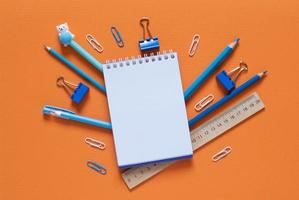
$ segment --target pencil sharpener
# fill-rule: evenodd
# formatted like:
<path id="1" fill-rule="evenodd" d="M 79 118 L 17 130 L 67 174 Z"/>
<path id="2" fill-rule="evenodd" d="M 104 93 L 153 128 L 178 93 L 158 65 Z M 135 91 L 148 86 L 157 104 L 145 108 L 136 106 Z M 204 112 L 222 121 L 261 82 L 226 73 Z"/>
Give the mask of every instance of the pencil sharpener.
<path id="1" fill-rule="evenodd" d="M 81 103 L 81 102 L 87 94 L 89 90 L 89 88 L 85 85 L 83 83 L 79 83 L 79 84 L 75 90 L 74 91 L 72 95 L 71 94 L 71 99 L 76 103 Z"/>

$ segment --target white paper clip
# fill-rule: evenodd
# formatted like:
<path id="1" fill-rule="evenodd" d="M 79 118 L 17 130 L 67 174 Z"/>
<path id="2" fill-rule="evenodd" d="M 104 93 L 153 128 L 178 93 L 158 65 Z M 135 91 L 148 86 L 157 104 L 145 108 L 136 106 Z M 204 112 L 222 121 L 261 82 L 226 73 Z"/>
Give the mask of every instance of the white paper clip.
<path id="1" fill-rule="evenodd" d="M 213 94 L 209 94 L 209 95 L 203 98 L 195 104 L 194 109 L 199 112 L 200 111 L 213 101 L 215 97 L 214 96 Z"/>
<path id="2" fill-rule="evenodd" d="M 194 56 L 197 48 L 199 44 L 200 39 L 200 35 L 199 34 L 195 34 L 193 37 L 189 50 L 189 55 L 190 57 Z"/>
<path id="3" fill-rule="evenodd" d="M 228 155 L 232 150 L 233 149 L 229 146 L 226 147 L 222 150 L 214 155 L 212 158 L 213 161 L 216 162 Z"/>
<path id="4" fill-rule="evenodd" d="M 87 137 L 86 139 L 85 137 L 85 142 L 91 146 L 102 150 L 105 149 L 105 144 L 103 142 L 96 140 L 92 138 Z"/>
<path id="5" fill-rule="evenodd" d="M 86 39 L 88 42 L 92 47 L 94 49 L 100 53 L 103 52 L 104 48 L 103 47 L 91 34 L 87 34 L 86 37 Z"/>

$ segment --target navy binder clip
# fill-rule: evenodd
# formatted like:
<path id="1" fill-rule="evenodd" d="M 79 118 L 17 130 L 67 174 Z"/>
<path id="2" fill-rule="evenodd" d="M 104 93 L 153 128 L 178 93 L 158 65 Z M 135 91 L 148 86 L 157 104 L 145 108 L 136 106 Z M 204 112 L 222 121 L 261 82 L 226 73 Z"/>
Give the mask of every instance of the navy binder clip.
<path id="1" fill-rule="evenodd" d="M 143 30 L 143 40 L 140 40 L 139 42 L 139 46 L 142 53 L 153 52 L 159 51 L 160 44 L 159 43 L 158 37 L 152 37 L 152 36 L 149 30 L 149 18 L 145 17 L 142 17 L 140 20 L 140 25 L 142 26 Z M 146 32 L 149 37 L 147 39 L 146 36 Z"/>
<path id="2" fill-rule="evenodd" d="M 74 84 L 65 80 L 64 81 L 64 77 L 59 77 L 57 80 L 57 86 L 62 87 L 66 88 L 65 89 L 71 96 L 72 101 L 74 101 L 76 103 L 81 103 L 81 102 L 84 98 L 88 92 L 89 90 L 89 88 L 87 86 L 80 82 L 79 85 Z"/>
<path id="3" fill-rule="evenodd" d="M 235 89 L 236 85 L 236 81 L 239 76 L 242 72 L 248 71 L 248 67 L 246 63 L 242 61 L 241 60 L 239 66 L 233 69 L 229 72 L 228 73 L 224 70 L 218 74 L 217 74 L 216 78 L 217 80 L 220 84 L 225 90 L 228 94 L 229 93 Z"/>

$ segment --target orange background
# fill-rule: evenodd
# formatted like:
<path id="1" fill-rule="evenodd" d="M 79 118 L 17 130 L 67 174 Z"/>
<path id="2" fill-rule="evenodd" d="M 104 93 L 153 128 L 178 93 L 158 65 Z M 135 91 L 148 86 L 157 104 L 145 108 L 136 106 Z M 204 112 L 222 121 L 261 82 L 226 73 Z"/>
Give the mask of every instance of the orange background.
<path id="1" fill-rule="evenodd" d="M 168 0 L 160 1 L 66 1 L 10 1 L 1 1 L 0 36 L 1 89 L 0 142 L 0 200 L 27 199 L 152 199 L 262 199 L 299 199 L 298 149 L 299 141 L 297 122 L 299 101 L 298 66 L 299 2 L 295 0 L 282 1 L 276 0 L 257 0 L 245 1 L 235 0 L 221 1 L 197 0 L 172 1 Z M 191 83 L 227 44 L 237 36 L 241 38 L 240 44 L 233 54 L 221 68 L 229 70 L 238 64 L 241 58 L 249 64 L 249 72 L 240 77 L 239 84 L 264 69 L 270 70 L 268 77 L 234 100 L 230 105 L 257 91 L 266 105 L 266 109 L 218 139 L 197 151 L 192 160 L 179 162 L 130 192 L 123 181 L 116 165 L 112 135 L 107 130 L 51 117 L 43 117 L 42 108 L 45 104 L 58 106 L 76 111 L 80 114 L 109 121 L 107 104 L 105 96 L 89 84 L 91 91 L 85 103 L 79 107 L 74 106 L 63 89 L 57 88 L 55 81 L 58 76 L 63 75 L 66 79 L 76 83 L 82 80 L 79 76 L 52 57 L 43 48 L 44 43 L 54 48 L 102 83 L 104 78 L 72 49 L 62 47 L 58 41 L 55 26 L 61 23 L 68 22 L 70 29 L 76 36 L 75 40 L 101 61 L 140 54 L 137 43 L 143 34 L 138 21 L 143 16 L 150 16 L 150 29 L 153 35 L 159 36 L 162 50 L 173 49 L 179 53 L 183 87 L 187 88 Z M 189 119 L 196 114 L 193 108 L 195 102 L 210 93 L 215 94 L 218 100 L 223 94 L 216 82 L 214 74 L 187 104 Z M 107 143 L 107 149 L 101 152 L 84 144 L 84 137 L 92 137 Z M 88 32 L 103 44 L 105 51 L 101 54 L 96 53 L 84 39 Z M 85 162 L 89 159 L 96 160 L 108 169 L 108 174 L 103 176 L 86 167 Z M 229 156 L 217 163 L 211 162 L 211 156 L 227 145 L 232 146 L 233 150 Z M 190 58 L 187 52 L 194 33 L 199 33 L 201 37 L 199 49 L 194 57 Z M 117 47 L 109 29 L 113 25 L 117 26 L 126 43 L 124 48 Z"/>

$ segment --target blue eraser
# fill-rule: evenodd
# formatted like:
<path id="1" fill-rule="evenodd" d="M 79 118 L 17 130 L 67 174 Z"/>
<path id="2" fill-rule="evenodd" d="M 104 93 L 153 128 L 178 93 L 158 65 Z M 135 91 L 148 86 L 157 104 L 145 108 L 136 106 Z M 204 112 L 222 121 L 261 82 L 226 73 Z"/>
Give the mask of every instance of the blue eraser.
<path id="1" fill-rule="evenodd" d="M 87 93 L 88 93 L 89 89 L 87 86 L 82 83 L 79 83 L 78 87 L 75 90 L 71 97 L 71 98 L 75 103 L 79 103 L 83 100 Z"/>
<path id="2" fill-rule="evenodd" d="M 226 71 L 223 71 L 218 74 L 217 74 L 216 78 L 217 80 L 224 89 L 229 93 L 233 90 L 235 89 L 236 83 L 232 80 L 231 79 L 229 75 L 228 75 Z"/>
<path id="3" fill-rule="evenodd" d="M 160 46 L 159 42 L 158 37 L 153 37 L 155 38 L 148 38 L 144 40 L 139 41 L 139 46 L 141 51 L 144 52 L 142 51 L 147 51 L 151 50 L 158 49 Z"/>

